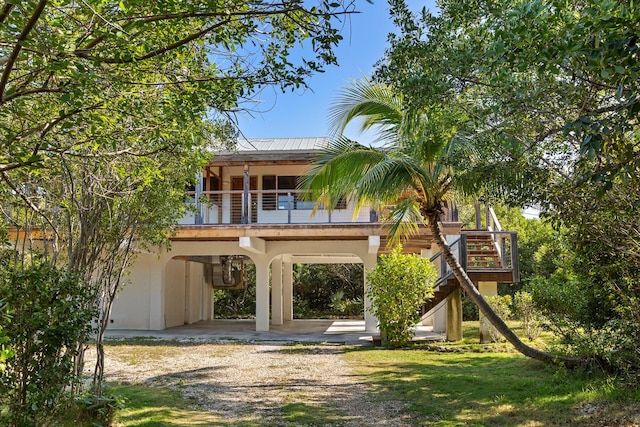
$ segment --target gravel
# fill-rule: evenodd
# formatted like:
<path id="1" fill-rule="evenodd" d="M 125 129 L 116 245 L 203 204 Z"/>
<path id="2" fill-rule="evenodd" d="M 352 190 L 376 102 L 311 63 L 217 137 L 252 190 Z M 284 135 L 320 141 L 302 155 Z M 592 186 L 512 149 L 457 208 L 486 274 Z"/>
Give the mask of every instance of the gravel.
<path id="1" fill-rule="evenodd" d="M 316 406 L 329 416 L 322 419 L 331 421 L 321 425 L 360 426 L 407 426 L 412 424 L 401 401 L 378 401 L 370 386 L 357 375 L 344 356 L 345 346 L 324 343 L 312 344 L 293 344 L 285 342 L 212 342 L 208 343 L 186 342 L 169 342 L 155 345 L 118 344 L 106 346 L 106 381 L 122 382 L 178 389 L 195 408 L 213 413 L 230 422 L 253 421 L 282 425 L 282 407 L 291 404 Z M 89 359 L 87 366 L 93 366 Z"/>

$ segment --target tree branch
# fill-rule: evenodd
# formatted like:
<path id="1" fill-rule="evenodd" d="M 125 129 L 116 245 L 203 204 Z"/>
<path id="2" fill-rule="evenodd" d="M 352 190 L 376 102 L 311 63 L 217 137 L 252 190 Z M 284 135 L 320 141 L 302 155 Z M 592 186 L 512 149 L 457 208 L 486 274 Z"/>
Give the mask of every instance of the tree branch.
<path id="1" fill-rule="evenodd" d="M 229 23 L 232 20 L 228 19 L 227 20 L 221 21 L 193 34 L 171 44 L 154 50 L 140 57 L 123 59 L 94 57 L 81 50 L 76 50 L 74 53 L 79 57 L 90 60 L 104 63 L 117 64 L 123 64 L 145 60 L 162 54 L 175 49 L 201 37 L 216 28 Z"/>
<path id="2" fill-rule="evenodd" d="M 0 79 L 0 104 L 4 104 L 4 92 L 12 70 L 22 47 L 22 42 L 26 40 L 40 17 L 47 3 L 47 0 L 40 0 L 33 14 L 23 29 L 15 44 L 14 48 L 9 57 L 4 67 L 5 67 L 1 78 Z"/>
<path id="3" fill-rule="evenodd" d="M 6 2 L 0 11 L 0 24 L 1 24 L 6 20 L 9 15 L 15 4 L 11 2 Z"/>
<path id="4" fill-rule="evenodd" d="M 0 171 L 0 176 L 5 183 L 35 212 L 36 212 L 50 225 L 57 238 L 61 237 L 58 233 L 57 228 L 49 218 L 49 217 L 42 212 L 24 193 L 16 186 L 12 182 L 7 175 L 5 171 Z"/>
<path id="5" fill-rule="evenodd" d="M 11 101 L 15 99 L 23 96 L 41 93 L 63 93 L 67 92 L 67 90 L 56 88 L 49 88 L 43 87 L 38 89 L 31 89 L 19 92 L 15 92 L 10 95 L 5 97 L 4 101 L 5 103 Z"/>

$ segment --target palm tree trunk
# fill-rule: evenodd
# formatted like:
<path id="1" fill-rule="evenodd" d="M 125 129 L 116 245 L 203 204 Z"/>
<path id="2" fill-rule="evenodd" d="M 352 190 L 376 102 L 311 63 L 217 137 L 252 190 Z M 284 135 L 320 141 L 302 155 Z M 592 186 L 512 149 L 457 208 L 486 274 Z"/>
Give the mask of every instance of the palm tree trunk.
<path id="1" fill-rule="evenodd" d="M 428 218 L 431 230 L 435 240 L 451 270 L 462 288 L 478 307 L 481 312 L 491 323 L 514 347 L 518 351 L 524 355 L 543 362 L 547 363 L 564 365 L 568 367 L 578 367 L 586 364 L 586 360 L 582 358 L 575 358 L 553 355 L 533 348 L 523 343 L 498 315 L 495 312 L 482 296 L 465 271 L 452 251 L 445 239 L 441 229 L 438 215 L 433 214 Z"/>

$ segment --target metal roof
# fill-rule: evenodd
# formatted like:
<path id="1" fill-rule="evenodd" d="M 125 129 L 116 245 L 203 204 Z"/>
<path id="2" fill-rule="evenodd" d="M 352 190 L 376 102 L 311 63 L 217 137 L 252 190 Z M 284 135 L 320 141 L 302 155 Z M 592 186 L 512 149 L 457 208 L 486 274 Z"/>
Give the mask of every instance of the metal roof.
<path id="1" fill-rule="evenodd" d="M 268 152 L 279 151 L 283 152 L 292 151 L 314 151 L 323 149 L 327 147 L 329 143 L 329 138 L 325 137 L 306 137 L 302 138 L 268 138 L 244 139 L 237 142 L 236 152 Z"/>
<path id="2" fill-rule="evenodd" d="M 239 140 L 233 150 L 212 150 L 213 158 L 209 160 L 209 164 L 222 164 L 226 165 L 241 164 L 247 161 L 258 162 L 268 162 L 269 164 L 286 163 L 308 163 L 317 155 L 319 151 L 328 147 L 330 143 L 330 139 L 326 137 L 308 137 L 304 138 L 268 138 L 246 139 Z"/>

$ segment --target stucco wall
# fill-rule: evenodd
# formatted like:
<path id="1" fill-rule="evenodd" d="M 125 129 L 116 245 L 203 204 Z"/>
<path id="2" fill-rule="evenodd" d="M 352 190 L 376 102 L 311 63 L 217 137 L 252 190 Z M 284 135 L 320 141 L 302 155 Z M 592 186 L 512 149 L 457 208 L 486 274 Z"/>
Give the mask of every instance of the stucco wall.
<path id="1" fill-rule="evenodd" d="M 165 309 L 165 327 L 171 327 L 185 324 L 185 283 L 186 261 L 172 259 L 167 264 L 165 271 L 166 276 L 165 287 L 165 299 L 164 303 Z"/>
<path id="2" fill-rule="evenodd" d="M 111 317 L 112 323 L 108 326 L 112 328 L 141 329 L 149 329 L 150 305 L 149 299 L 150 293 L 150 273 L 153 268 L 160 268 L 157 265 L 157 256 L 150 254 L 140 254 L 136 260 L 135 264 L 130 274 L 127 278 L 127 282 L 118 295 L 114 303 Z"/>

